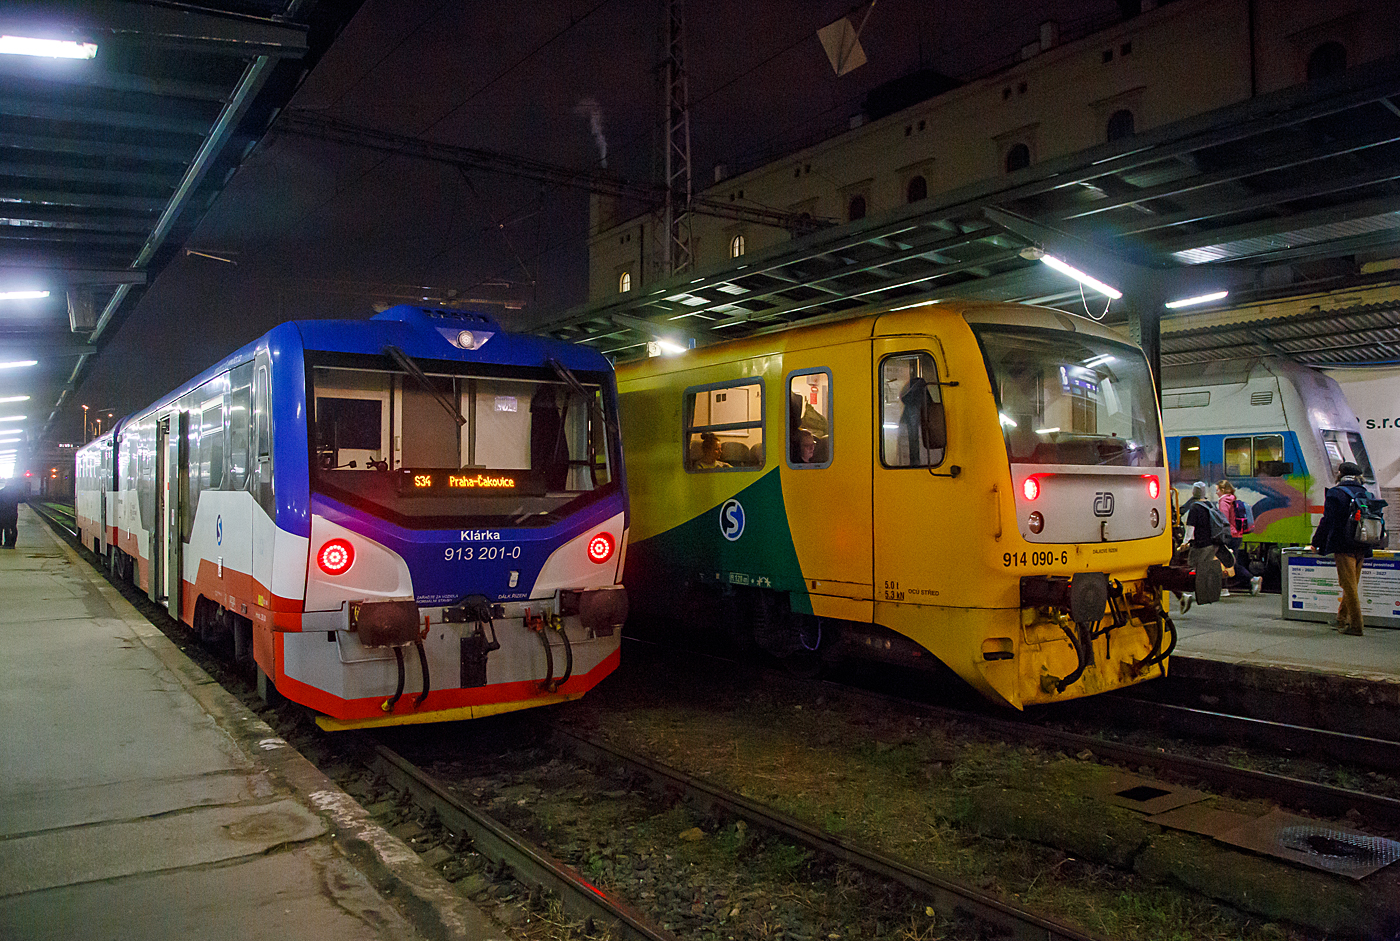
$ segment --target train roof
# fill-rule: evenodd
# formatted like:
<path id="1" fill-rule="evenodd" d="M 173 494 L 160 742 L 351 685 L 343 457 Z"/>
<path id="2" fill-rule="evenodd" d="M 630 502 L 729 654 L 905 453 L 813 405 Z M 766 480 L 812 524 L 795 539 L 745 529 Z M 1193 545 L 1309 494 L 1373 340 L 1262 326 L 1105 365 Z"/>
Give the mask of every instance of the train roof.
<path id="1" fill-rule="evenodd" d="M 937 300 L 899 308 L 879 307 L 856 311 L 822 322 L 781 327 L 693 350 L 674 357 L 657 357 L 618 364 L 618 373 L 639 376 L 666 373 L 705 364 L 748 358 L 757 355 L 811 349 L 881 337 L 945 331 L 950 321 L 972 324 L 1000 324 L 1081 333 L 1119 343 L 1133 344 L 1127 337 L 1095 321 L 1051 308 L 1020 304 L 962 300 Z"/>
<path id="2" fill-rule="evenodd" d="M 612 372 L 611 364 L 598 350 L 546 337 L 504 331 L 494 319 L 480 312 L 399 304 L 367 319 L 298 320 L 285 322 L 213 364 L 193 378 L 114 423 L 113 432 L 135 418 L 162 407 L 231 368 L 252 360 L 258 349 L 326 351 L 378 355 L 391 343 L 413 358 L 493 364 L 543 366 L 552 358 L 572 370 L 591 372 Z M 464 349 L 452 342 L 464 329 L 487 337 L 476 350 Z"/>

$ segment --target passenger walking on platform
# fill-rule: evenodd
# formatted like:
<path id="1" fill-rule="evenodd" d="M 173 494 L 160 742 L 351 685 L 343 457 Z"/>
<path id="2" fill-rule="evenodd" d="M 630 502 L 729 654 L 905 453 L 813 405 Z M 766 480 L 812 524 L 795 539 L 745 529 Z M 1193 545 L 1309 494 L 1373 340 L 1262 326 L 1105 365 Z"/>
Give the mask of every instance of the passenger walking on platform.
<path id="1" fill-rule="evenodd" d="M 14 548 L 17 540 L 17 509 L 21 496 L 18 485 L 13 482 L 8 482 L 0 490 L 0 547 Z"/>
<path id="2" fill-rule="evenodd" d="M 1358 636 L 1363 635 L 1363 616 L 1360 605 L 1359 587 L 1362 563 L 1372 555 L 1371 549 L 1353 546 L 1346 537 L 1346 526 L 1353 496 L 1371 497 L 1360 479 L 1361 467 L 1353 462 L 1343 462 L 1338 469 L 1339 478 L 1336 486 L 1326 490 L 1322 517 L 1311 541 L 1311 548 L 1316 553 L 1333 555 L 1341 592 L 1337 621 L 1333 628 L 1345 635 Z"/>
<path id="3" fill-rule="evenodd" d="M 1221 480 L 1216 484 L 1218 510 L 1229 526 L 1229 534 L 1225 541 L 1225 547 L 1229 550 L 1236 577 L 1231 580 L 1228 586 L 1240 590 L 1248 590 L 1251 595 L 1258 595 L 1262 587 L 1262 576 L 1251 576 L 1241 552 L 1242 540 L 1245 531 L 1241 513 L 1237 512 L 1238 497 L 1232 484 L 1227 480 Z"/>
<path id="4" fill-rule="evenodd" d="M 1184 506 L 1189 565 L 1197 574 L 1197 591 L 1182 596 L 1182 613 L 1187 612 L 1193 603 L 1209 604 L 1221 597 L 1228 597 L 1229 593 L 1221 587 L 1224 577 L 1234 576 L 1233 556 L 1222 541 L 1228 530 L 1216 507 L 1208 499 L 1209 485 L 1202 481 L 1193 483 L 1192 496 Z"/>

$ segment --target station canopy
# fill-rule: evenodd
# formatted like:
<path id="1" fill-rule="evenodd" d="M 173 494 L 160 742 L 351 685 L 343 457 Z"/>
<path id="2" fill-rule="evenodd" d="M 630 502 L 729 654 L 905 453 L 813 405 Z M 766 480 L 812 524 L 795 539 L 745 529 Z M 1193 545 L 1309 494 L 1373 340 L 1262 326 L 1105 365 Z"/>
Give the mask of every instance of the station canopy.
<path id="1" fill-rule="evenodd" d="M 77 58 L 24 54 L 0 54 L 0 292 L 48 291 L 45 297 L 6 301 L 0 328 L 0 361 L 39 361 L 23 381 L 39 418 L 56 411 L 80 381 L 84 365 L 135 305 L 145 287 L 176 254 L 240 162 L 293 92 L 297 82 L 359 8 L 358 0 L 334 3 L 293 0 L 216 0 L 196 6 L 140 2 L 7 2 L 0 6 L 0 35 L 66 43 Z"/>

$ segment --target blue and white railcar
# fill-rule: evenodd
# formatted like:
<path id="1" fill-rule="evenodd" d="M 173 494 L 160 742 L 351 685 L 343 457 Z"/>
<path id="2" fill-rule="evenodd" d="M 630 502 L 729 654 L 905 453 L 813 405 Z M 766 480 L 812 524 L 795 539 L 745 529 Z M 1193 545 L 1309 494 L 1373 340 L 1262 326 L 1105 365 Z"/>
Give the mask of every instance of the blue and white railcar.
<path id="1" fill-rule="evenodd" d="M 612 369 L 600 353 L 571 344 L 504 332 L 490 317 L 459 311 L 399 305 L 365 321 L 302 321 L 283 324 L 158 401 L 117 423 L 111 435 L 82 449 L 79 467 L 110 457 L 112 472 L 80 475 L 78 504 L 107 507 L 108 519 L 84 522 L 83 541 L 205 637 L 232 636 L 237 654 L 256 662 L 260 690 L 316 709 L 325 729 L 450 720 L 552 703 L 580 696 L 616 667 L 627 598 L 619 580 L 629 524 Z M 92 499 L 95 487 L 111 490 L 110 503 Z"/>
<path id="2" fill-rule="evenodd" d="M 1360 424 L 1337 382 L 1324 373 L 1279 357 L 1167 368 L 1163 373 L 1162 413 L 1172 481 L 1182 502 L 1189 498 L 1193 480 L 1215 483 L 1228 478 L 1238 497 L 1251 505 L 1256 525 L 1244 541 L 1264 547 L 1306 544 L 1321 516 L 1324 489 L 1332 484 L 1342 461 L 1359 463 L 1368 482 L 1374 480 Z"/>

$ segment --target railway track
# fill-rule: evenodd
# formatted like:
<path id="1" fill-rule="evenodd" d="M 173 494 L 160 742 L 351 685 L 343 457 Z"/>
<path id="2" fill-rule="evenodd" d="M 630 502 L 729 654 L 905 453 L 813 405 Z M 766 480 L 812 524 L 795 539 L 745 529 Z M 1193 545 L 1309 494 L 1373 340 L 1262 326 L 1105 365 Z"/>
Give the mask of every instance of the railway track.
<path id="1" fill-rule="evenodd" d="M 743 821 L 743 825 L 829 860 L 859 870 L 867 880 L 884 882 L 912 895 L 945 926 L 956 925 L 949 937 L 976 938 L 991 936 L 1022 941 L 1084 941 L 1102 937 L 1043 916 L 975 888 L 914 867 L 820 831 L 740 795 L 574 731 L 554 730 L 550 742 L 553 748 L 590 768 L 603 768 L 610 779 L 630 782 L 626 797 L 655 811 L 658 796 L 667 802 L 681 801 L 707 820 Z M 463 800 L 455 787 L 379 743 L 365 753 L 366 766 L 412 798 L 451 829 L 469 834 L 475 849 L 514 874 L 519 882 L 554 893 L 573 917 L 610 930 L 629 941 L 659 941 L 676 937 L 666 928 L 649 921 L 644 899 L 622 900 L 603 890 L 483 809 Z M 721 926 L 690 925 L 691 930 L 717 929 Z M 606 796 L 618 800 L 620 792 L 608 790 Z"/>

